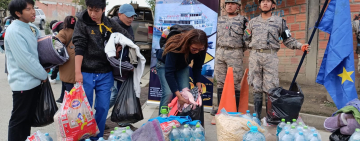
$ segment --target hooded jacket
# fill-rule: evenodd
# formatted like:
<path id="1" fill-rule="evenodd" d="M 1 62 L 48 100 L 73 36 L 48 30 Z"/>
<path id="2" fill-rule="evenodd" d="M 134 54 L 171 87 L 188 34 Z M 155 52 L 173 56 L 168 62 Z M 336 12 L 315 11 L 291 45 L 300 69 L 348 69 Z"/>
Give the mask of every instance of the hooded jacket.
<path id="1" fill-rule="evenodd" d="M 98 24 L 91 19 L 86 9 L 77 15 L 78 21 L 76 22 L 75 29 L 73 35 L 73 43 L 75 46 L 75 54 L 83 56 L 82 66 L 81 68 L 81 72 L 92 73 L 107 73 L 112 71 L 112 68 L 108 60 L 104 49 L 107 41 L 110 37 L 111 33 L 116 32 L 122 33 L 125 36 L 133 41 L 134 39 L 130 34 L 117 23 L 115 21 L 108 18 L 103 14 L 102 19 L 102 24 Z"/>

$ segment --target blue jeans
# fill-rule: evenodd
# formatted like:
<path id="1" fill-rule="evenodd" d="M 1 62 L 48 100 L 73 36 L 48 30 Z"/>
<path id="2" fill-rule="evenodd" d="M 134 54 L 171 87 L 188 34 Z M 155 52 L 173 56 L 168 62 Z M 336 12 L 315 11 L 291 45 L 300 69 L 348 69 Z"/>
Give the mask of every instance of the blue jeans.
<path id="1" fill-rule="evenodd" d="M 159 61 L 158 61 L 156 66 L 157 72 L 161 85 L 162 92 L 162 96 L 160 101 L 159 114 L 160 116 L 160 112 L 161 106 L 168 106 L 168 105 L 175 96 L 171 91 L 167 81 L 166 82 L 165 73 L 165 65 L 163 62 Z M 188 67 L 184 67 L 186 68 L 176 71 L 175 74 L 176 82 L 171 82 L 173 83 L 177 83 L 178 89 L 180 91 L 184 88 L 189 88 L 189 69 Z"/>
<path id="2" fill-rule="evenodd" d="M 115 101 L 118 95 L 118 93 L 123 82 L 122 81 L 114 80 L 114 84 L 111 89 L 110 103 L 109 108 L 110 108 L 115 105 Z"/>
<path id="3" fill-rule="evenodd" d="M 90 105 L 91 107 L 93 103 L 93 96 L 94 88 L 96 93 L 95 102 L 95 111 L 96 109 L 95 118 L 96 122 L 100 131 L 100 133 L 96 136 L 98 137 L 94 137 L 90 138 L 93 140 L 97 140 L 99 137 L 103 137 L 105 126 L 106 118 L 108 113 L 110 100 L 111 90 L 110 90 L 114 83 L 114 80 L 112 72 L 106 73 L 88 73 L 82 72 L 83 78 L 83 87 L 84 89 Z"/>

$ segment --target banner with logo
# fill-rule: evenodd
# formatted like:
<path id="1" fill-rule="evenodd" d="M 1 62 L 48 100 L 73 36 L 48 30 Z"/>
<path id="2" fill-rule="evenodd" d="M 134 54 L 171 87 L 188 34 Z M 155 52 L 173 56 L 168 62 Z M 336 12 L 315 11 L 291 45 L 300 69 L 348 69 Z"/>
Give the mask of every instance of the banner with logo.
<path id="1" fill-rule="evenodd" d="M 216 35 L 217 27 L 218 9 L 219 1 L 201 0 L 156 0 L 154 23 L 153 39 L 152 46 L 152 55 L 150 67 L 151 69 L 150 75 L 149 90 L 148 99 L 147 103 L 159 105 L 162 94 L 161 85 L 158 77 L 154 70 L 156 69 L 157 60 L 155 54 L 157 49 L 160 49 L 159 42 L 161 35 L 163 30 L 176 24 L 183 25 L 193 25 L 197 29 L 201 29 L 207 34 L 208 38 L 208 47 L 206 56 L 204 64 L 201 72 L 202 76 L 201 80 L 203 89 L 203 100 L 205 109 L 208 109 L 212 107 L 213 88 L 214 67 L 216 44 Z M 195 84 L 193 83 L 192 74 L 192 70 L 189 66 L 190 76 L 190 87 L 193 88 Z"/>

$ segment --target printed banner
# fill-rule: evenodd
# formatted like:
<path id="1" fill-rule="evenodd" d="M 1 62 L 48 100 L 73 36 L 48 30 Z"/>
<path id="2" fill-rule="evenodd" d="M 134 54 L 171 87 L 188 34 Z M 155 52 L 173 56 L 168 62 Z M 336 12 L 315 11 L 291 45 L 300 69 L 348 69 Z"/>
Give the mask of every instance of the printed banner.
<path id="1" fill-rule="evenodd" d="M 202 76 L 201 80 L 203 88 L 203 100 L 205 108 L 211 108 L 212 106 L 213 87 L 214 67 L 216 42 L 216 38 L 218 11 L 218 1 L 200 0 L 156 0 L 153 37 L 152 48 L 152 55 L 150 69 L 151 67 L 148 99 L 147 103 L 155 104 L 159 105 L 162 94 L 161 86 L 158 75 L 153 72 L 156 68 L 157 61 L 155 53 L 156 53 L 156 49 L 160 49 L 159 42 L 161 35 L 163 30 L 176 24 L 183 25 L 190 25 L 194 26 L 194 28 L 203 30 L 207 34 L 208 38 L 208 48 L 204 64 L 201 72 Z M 192 89 L 196 85 L 192 83 L 192 72 L 189 66 L 190 74 L 190 85 Z"/>

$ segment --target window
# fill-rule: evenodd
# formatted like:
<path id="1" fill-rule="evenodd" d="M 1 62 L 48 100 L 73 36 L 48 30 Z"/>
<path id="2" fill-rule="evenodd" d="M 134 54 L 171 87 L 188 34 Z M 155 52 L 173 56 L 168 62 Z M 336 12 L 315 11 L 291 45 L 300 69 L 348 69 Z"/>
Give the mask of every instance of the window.
<path id="1" fill-rule="evenodd" d="M 36 10 L 36 16 L 39 16 L 40 14 L 38 10 Z"/>
<path id="2" fill-rule="evenodd" d="M 39 11 L 41 15 L 45 15 L 43 11 L 41 10 L 39 10 Z"/>

